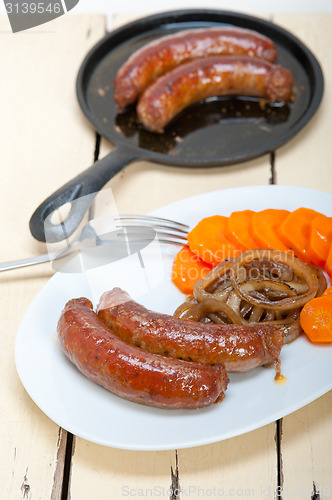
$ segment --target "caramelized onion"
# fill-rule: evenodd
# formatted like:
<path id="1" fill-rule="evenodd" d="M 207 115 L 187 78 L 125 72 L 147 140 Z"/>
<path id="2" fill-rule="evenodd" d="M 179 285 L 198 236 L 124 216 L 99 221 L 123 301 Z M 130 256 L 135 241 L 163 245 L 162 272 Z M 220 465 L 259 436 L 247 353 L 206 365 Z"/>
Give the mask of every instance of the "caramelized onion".
<path id="1" fill-rule="evenodd" d="M 211 298 L 215 299 L 219 299 L 223 301 L 229 292 L 231 288 L 231 283 L 229 279 L 228 273 L 233 263 L 233 259 L 226 259 L 214 268 L 202 279 L 197 281 L 194 286 L 193 295 L 196 300 L 200 302 L 205 299 Z"/>
<path id="2" fill-rule="evenodd" d="M 302 306 L 313 297 L 321 295 L 326 288 L 327 284 L 324 274 L 318 269 L 303 263 L 292 255 L 275 250 L 265 249 L 256 249 L 243 252 L 236 259 L 226 259 L 194 284 L 193 296 L 188 297 L 187 301 L 176 309 L 174 315 L 190 320 L 203 322 L 228 323 L 243 325 L 253 325 L 259 323 L 269 324 L 279 328 L 282 332 L 285 344 L 291 342 L 302 333 L 299 319 Z"/>
<path id="3" fill-rule="evenodd" d="M 245 284 L 249 282 L 242 283 L 244 265 L 256 258 L 267 259 L 274 262 L 284 264 L 291 268 L 301 283 L 306 285 L 305 292 L 298 294 L 289 293 L 287 297 L 272 301 L 267 298 L 263 301 L 264 307 L 268 308 L 285 310 L 303 306 L 309 300 L 316 296 L 318 289 L 318 280 L 317 275 L 311 267 L 305 264 L 295 257 L 277 250 L 263 249 L 247 250 L 242 253 L 235 259 L 234 264 L 230 269 L 230 277 L 233 287 L 244 300 L 257 305 L 261 305 L 262 301 L 254 297 L 250 292 L 250 286 Z M 277 281 L 272 287 L 283 287 L 286 292 L 287 287 L 289 291 L 292 289 L 290 285 L 284 281 Z M 257 286 L 261 288 L 262 284 Z"/>
<path id="4" fill-rule="evenodd" d="M 225 323 L 225 322 L 237 324 L 243 324 L 240 317 L 236 313 L 228 304 L 210 298 L 203 301 L 190 306 L 190 314 L 191 315 L 187 314 L 189 309 L 184 310 L 180 317 L 188 320 L 187 316 L 192 320 L 196 321 L 200 321 L 204 317 L 213 313 L 222 314 L 227 321 L 216 321 L 219 322 Z"/>

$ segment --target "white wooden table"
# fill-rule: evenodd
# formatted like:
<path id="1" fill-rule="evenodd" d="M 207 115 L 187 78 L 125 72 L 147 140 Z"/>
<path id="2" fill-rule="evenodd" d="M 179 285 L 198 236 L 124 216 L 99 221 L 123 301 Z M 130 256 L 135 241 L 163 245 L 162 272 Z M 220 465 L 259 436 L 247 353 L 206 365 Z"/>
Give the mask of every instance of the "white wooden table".
<path id="1" fill-rule="evenodd" d="M 281 488 L 283 500 L 329 498 L 332 494 L 332 394 L 328 393 L 314 402 L 279 421 L 241 436 L 217 443 L 190 449 L 148 452 L 138 452 L 107 448 L 70 435 L 46 417 L 25 392 L 17 375 L 14 362 L 14 341 L 19 324 L 32 299 L 54 273 L 50 264 L 0 274 L 0 302 L 2 323 L 0 361 L 1 382 L 0 387 L 0 500 L 28 499 L 117 500 L 125 497 L 168 498 L 171 484 L 181 486 L 180 498 L 223 497 L 248 498 L 274 498 Z M 96 134 L 81 113 L 75 95 L 76 73 L 86 52 L 105 32 L 105 18 L 101 15 L 82 14 L 63 17 L 29 32 L 11 35 L 6 17 L 0 18 L 0 59 L 2 71 L 0 82 L 1 108 L 0 133 L 1 142 L 0 225 L 1 236 L 0 261 L 44 253 L 45 247 L 30 236 L 28 221 L 35 208 L 49 194 L 93 162 Z M 268 14 L 277 23 L 292 31 L 312 49 L 323 67 L 326 86 L 322 105 L 310 124 L 286 145 L 277 151 L 273 171 L 269 155 L 247 163 L 207 171 L 172 168 L 141 162 L 128 166 L 110 182 L 120 212 L 146 213 L 184 197 L 207 191 L 239 186 L 277 184 L 311 187 L 332 193 L 332 143 L 331 139 L 332 89 L 332 14 Z M 102 139 L 100 157 L 110 150 L 111 145 Z M 135 15 L 114 18 L 114 25 L 119 25 Z M 151 186 L 149 197 L 140 195 L 147 183 Z"/>

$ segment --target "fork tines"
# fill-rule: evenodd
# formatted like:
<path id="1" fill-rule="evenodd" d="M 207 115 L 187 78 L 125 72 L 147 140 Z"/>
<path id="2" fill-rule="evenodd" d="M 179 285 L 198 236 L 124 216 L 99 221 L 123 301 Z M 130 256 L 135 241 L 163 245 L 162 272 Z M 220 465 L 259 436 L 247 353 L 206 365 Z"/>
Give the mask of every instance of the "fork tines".
<path id="1" fill-rule="evenodd" d="M 119 221 L 119 227 L 125 229 L 130 238 L 137 238 L 141 240 L 147 238 L 148 240 L 151 236 L 145 232 L 150 229 L 157 237 L 159 242 L 169 244 L 183 245 L 187 244 L 187 235 L 189 228 L 187 225 L 179 222 L 168 219 L 158 217 L 137 215 L 130 215 L 122 214 L 114 217 L 114 219 Z"/>
<path id="2" fill-rule="evenodd" d="M 126 223 L 144 225 L 146 224 L 155 227 L 168 227 L 169 229 L 178 230 L 187 233 L 189 229 L 189 226 L 183 223 L 169 219 L 154 216 L 123 214 L 121 214 L 114 217 L 114 219 Z"/>

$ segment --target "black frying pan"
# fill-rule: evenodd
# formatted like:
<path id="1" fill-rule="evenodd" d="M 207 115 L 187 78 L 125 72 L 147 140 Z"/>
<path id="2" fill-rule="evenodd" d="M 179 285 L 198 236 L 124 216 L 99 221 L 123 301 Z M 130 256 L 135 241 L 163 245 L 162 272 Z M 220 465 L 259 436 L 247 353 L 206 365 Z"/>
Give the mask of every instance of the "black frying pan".
<path id="1" fill-rule="evenodd" d="M 31 218 L 30 229 L 33 236 L 40 241 L 45 241 L 44 224 L 46 217 L 65 203 L 80 199 L 71 205 L 71 210 L 65 222 L 65 234 L 62 226 L 50 224 L 47 230 L 48 241 L 62 241 L 64 234 L 71 235 L 79 224 L 92 201 L 94 195 L 120 170 L 134 161 L 145 160 L 178 167 L 211 167 L 228 165 L 249 160 L 275 150 L 295 135 L 311 118 L 320 104 L 323 92 L 323 76 L 319 63 L 307 47 L 293 35 L 273 23 L 244 14 L 223 11 L 194 9 L 168 12 L 146 17 L 128 24 L 108 34 L 89 52 L 83 62 L 77 78 L 77 97 L 83 112 L 99 133 L 116 146 L 112 152 L 63 186 L 40 205 Z M 211 99 L 190 107 L 175 118 L 162 135 L 147 132 L 138 123 L 134 107 L 119 116 L 113 97 L 113 81 L 117 70 L 133 51 L 155 38 L 181 30 L 217 25 L 230 25 L 255 30 L 269 37 L 275 42 L 278 52 L 278 62 L 291 70 L 295 81 L 296 100 L 288 105 L 272 105 L 262 110 L 256 99 L 230 98 Z"/>

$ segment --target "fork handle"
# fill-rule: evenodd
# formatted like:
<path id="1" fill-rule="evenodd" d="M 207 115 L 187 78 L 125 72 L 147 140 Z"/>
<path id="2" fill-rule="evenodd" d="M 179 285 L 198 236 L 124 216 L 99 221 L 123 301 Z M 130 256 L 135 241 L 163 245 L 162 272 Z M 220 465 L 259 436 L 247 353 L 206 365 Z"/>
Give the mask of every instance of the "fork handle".
<path id="1" fill-rule="evenodd" d="M 47 241 L 51 243 L 62 241 L 68 237 L 76 230 L 100 189 L 117 173 L 124 167 L 135 160 L 139 159 L 137 152 L 121 145 L 116 147 L 113 151 L 64 185 L 45 200 L 36 210 L 31 217 L 29 225 L 33 237 L 40 241 Z M 54 211 L 66 203 L 70 203 L 71 207 L 68 215 L 63 224 L 53 224 L 49 215 Z"/>
<path id="2" fill-rule="evenodd" d="M 51 260 L 52 260 L 52 255 L 48 254 L 43 254 L 38 256 L 21 259 L 0 263 L 0 272 L 10 270 L 26 267 L 38 264 L 47 262 Z"/>

